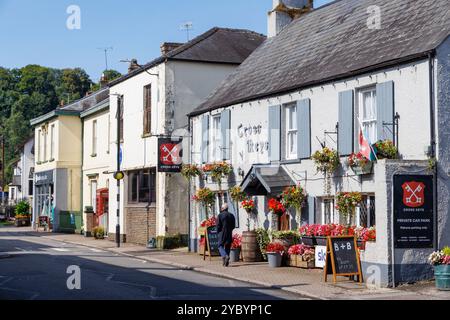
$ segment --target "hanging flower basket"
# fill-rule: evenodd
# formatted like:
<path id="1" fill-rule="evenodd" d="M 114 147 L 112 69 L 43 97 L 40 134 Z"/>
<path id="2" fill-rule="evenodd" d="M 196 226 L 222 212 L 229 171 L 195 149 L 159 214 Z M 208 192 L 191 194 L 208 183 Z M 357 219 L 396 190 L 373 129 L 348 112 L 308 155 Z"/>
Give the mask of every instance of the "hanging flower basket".
<path id="1" fill-rule="evenodd" d="M 194 165 L 186 164 L 182 166 L 181 172 L 182 176 L 186 178 L 188 181 L 202 174 L 200 169 L 197 165 L 193 164 Z"/>
<path id="2" fill-rule="evenodd" d="M 355 212 L 356 207 L 362 202 L 362 194 L 359 192 L 341 192 L 337 194 L 336 208 L 344 217 L 348 218 L 352 218 Z"/>
<path id="3" fill-rule="evenodd" d="M 286 213 L 286 209 L 284 205 L 279 201 L 273 198 L 272 197 L 269 201 L 268 206 L 270 211 L 274 214 L 279 216 L 280 217 Z"/>
<path id="4" fill-rule="evenodd" d="M 379 159 L 397 159 L 398 157 L 398 150 L 397 148 L 391 140 L 381 140 L 377 142 L 373 146 L 376 152 L 378 160 Z"/>
<path id="5" fill-rule="evenodd" d="M 203 172 L 206 174 L 211 176 L 212 180 L 218 184 L 220 187 L 223 179 L 227 177 L 231 174 L 233 169 L 231 165 L 226 162 L 215 162 L 211 164 L 206 164 L 203 168 Z"/>
<path id="6" fill-rule="evenodd" d="M 241 202 L 247 199 L 247 196 L 245 192 L 243 192 L 240 186 L 235 186 L 231 188 L 230 187 L 229 192 L 230 196 L 233 201 L 237 202 Z"/>
<path id="7" fill-rule="evenodd" d="M 208 188 L 201 188 L 203 189 L 198 189 L 196 193 L 193 197 L 192 200 L 203 205 L 207 207 L 212 206 L 215 202 L 215 194 Z"/>
<path id="8" fill-rule="evenodd" d="M 318 172 L 327 173 L 331 173 L 337 170 L 338 167 L 340 163 L 338 151 L 334 150 L 326 147 L 321 150 L 315 152 L 312 157 L 313 160 L 315 165 Z"/>

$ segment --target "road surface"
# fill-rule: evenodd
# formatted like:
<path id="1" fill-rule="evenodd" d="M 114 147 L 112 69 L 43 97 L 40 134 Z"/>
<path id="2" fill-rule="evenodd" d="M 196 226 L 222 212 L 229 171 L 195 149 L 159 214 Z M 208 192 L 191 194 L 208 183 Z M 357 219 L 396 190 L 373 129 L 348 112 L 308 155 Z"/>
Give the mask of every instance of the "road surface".
<path id="1" fill-rule="evenodd" d="M 29 236 L 0 228 L 0 250 L 5 258 L 0 258 L 0 300 L 18 299 L 23 300 L 46 300 L 50 299 L 67 300 L 73 299 L 90 300 L 210 300 L 297 300 L 306 298 L 280 290 L 267 288 L 237 281 L 224 279 L 196 272 L 124 256 L 110 252 L 61 242 L 40 237 Z"/>

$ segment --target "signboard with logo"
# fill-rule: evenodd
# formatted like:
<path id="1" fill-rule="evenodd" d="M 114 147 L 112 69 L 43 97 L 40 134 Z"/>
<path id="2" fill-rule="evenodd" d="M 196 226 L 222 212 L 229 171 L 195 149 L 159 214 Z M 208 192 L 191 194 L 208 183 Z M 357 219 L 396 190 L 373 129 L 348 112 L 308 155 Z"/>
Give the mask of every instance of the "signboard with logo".
<path id="1" fill-rule="evenodd" d="M 38 185 L 44 185 L 53 183 L 53 171 L 47 171 L 43 172 L 39 172 L 35 173 L 35 184 Z"/>
<path id="2" fill-rule="evenodd" d="M 318 268 L 324 268 L 326 263 L 327 249 L 327 247 L 325 246 L 315 246 L 315 267 Z"/>
<path id="3" fill-rule="evenodd" d="M 164 138 L 158 138 L 158 172 L 176 173 L 181 171 L 182 159 L 182 139 Z"/>
<path id="4" fill-rule="evenodd" d="M 394 242 L 395 248 L 433 248 L 434 238 L 433 186 L 433 176 L 429 175 L 395 175 L 394 178 L 394 236 Z"/>

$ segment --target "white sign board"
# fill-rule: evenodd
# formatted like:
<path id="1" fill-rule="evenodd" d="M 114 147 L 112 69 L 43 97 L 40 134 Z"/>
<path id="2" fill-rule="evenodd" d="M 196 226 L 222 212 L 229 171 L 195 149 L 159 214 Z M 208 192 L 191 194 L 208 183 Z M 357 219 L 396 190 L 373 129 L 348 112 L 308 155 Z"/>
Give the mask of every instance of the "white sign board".
<path id="1" fill-rule="evenodd" d="M 323 268 L 325 267 L 326 257 L 326 253 L 327 247 L 325 246 L 315 246 L 315 264 L 316 268 Z"/>

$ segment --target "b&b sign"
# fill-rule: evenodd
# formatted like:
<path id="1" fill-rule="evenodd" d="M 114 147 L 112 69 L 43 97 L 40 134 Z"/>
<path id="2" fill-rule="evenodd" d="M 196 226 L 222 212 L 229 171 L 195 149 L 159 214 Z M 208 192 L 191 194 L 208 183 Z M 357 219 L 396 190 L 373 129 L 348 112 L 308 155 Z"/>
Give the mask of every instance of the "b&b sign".
<path id="1" fill-rule="evenodd" d="M 158 172 L 176 173 L 181 171 L 182 159 L 182 139 L 164 138 L 159 138 L 158 143 Z"/>
<path id="2" fill-rule="evenodd" d="M 433 248 L 434 230 L 433 193 L 433 176 L 429 175 L 394 175 L 394 242 L 396 248 Z"/>

